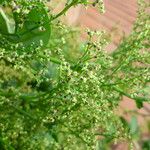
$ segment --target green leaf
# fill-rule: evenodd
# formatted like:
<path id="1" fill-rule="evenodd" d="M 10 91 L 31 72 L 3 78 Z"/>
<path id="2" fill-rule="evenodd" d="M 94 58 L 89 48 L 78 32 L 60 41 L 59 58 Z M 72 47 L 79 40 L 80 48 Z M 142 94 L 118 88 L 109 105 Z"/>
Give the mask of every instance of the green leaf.
<path id="1" fill-rule="evenodd" d="M 131 121 L 129 125 L 130 129 L 130 133 L 133 135 L 137 134 L 138 129 L 138 125 L 137 118 L 134 116 L 132 116 Z"/>
<path id="2" fill-rule="evenodd" d="M 143 107 L 143 102 L 138 100 L 134 101 L 136 102 L 137 109 L 138 107 L 139 109 Z"/>
<path id="3" fill-rule="evenodd" d="M 0 33 L 5 34 L 13 34 L 15 31 L 15 23 L 7 17 L 6 13 L 5 13 L 1 7 L 0 8 Z"/>
<path id="4" fill-rule="evenodd" d="M 29 14 L 26 16 L 26 20 L 24 22 L 23 28 L 19 28 L 17 32 L 15 37 L 10 35 L 9 40 L 14 43 L 19 43 L 21 42 L 26 49 L 27 51 L 32 44 L 33 44 L 33 48 L 34 46 L 35 48 L 39 46 L 46 46 L 49 40 L 51 31 L 50 25 L 50 21 L 46 11 L 43 7 L 35 7 L 35 8 L 31 10 Z M 43 21 L 40 23 L 41 19 Z M 41 43 L 42 42 L 43 45 L 41 45 Z"/>
<path id="5" fill-rule="evenodd" d="M 19 12 L 13 12 L 10 14 L 8 15 L 12 16 L 13 14 L 13 17 L 12 18 L 8 18 L 6 14 L 4 12 L 2 8 L 0 8 L 0 32 L 3 37 L 11 44 L 15 45 L 18 44 L 17 49 L 21 51 L 24 50 L 24 51 L 28 51 L 33 50 L 38 47 L 41 48 L 45 47 L 48 43 L 50 38 L 51 30 L 50 20 L 46 9 L 43 3 L 42 2 L 38 2 L 34 1 L 36 2 L 30 2 L 33 7 L 30 11 L 29 9 L 29 13 L 25 14 L 23 12 L 25 8 L 18 13 Z M 26 5 L 22 3 L 21 3 L 20 5 Z M 6 43 L 6 48 L 8 49 L 7 45 Z"/>
<path id="6" fill-rule="evenodd" d="M 0 0 L 0 4 L 1 4 L 6 0 Z"/>
<path id="7" fill-rule="evenodd" d="M 129 127 L 129 125 L 127 121 L 122 117 L 120 117 L 120 119 L 123 125 L 123 127 L 128 129 Z"/>

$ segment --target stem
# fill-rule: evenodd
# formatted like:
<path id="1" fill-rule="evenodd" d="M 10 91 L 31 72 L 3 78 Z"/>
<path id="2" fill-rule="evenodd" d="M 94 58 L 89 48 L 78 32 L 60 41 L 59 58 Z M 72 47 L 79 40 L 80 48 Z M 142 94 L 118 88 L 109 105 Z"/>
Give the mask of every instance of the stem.
<path id="1" fill-rule="evenodd" d="M 80 66 L 78 65 L 82 63 L 80 62 L 85 62 L 84 59 L 87 55 L 89 51 L 91 45 L 89 44 L 88 44 L 85 51 L 81 57 L 79 59 L 75 65 L 75 69 L 74 67 L 75 70 Z"/>
<path id="2" fill-rule="evenodd" d="M 66 6 L 64 9 L 51 19 L 51 20 L 55 20 L 56 19 L 67 12 L 70 8 L 78 3 L 77 1 L 73 1 L 73 2 Z"/>
<path id="3" fill-rule="evenodd" d="M 86 49 L 84 53 L 79 60 L 79 62 L 85 58 L 88 53 L 90 48 L 90 44 L 88 44 Z"/>
<path id="4" fill-rule="evenodd" d="M 126 63 L 127 59 L 131 58 L 130 57 L 129 55 L 129 57 L 127 56 L 116 68 L 112 71 L 111 76 L 115 73 L 120 69 L 121 69 L 122 66 Z M 129 63 L 129 62 L 128 61 L 128 63 Z"/>
<path id="5" fill-rule="evenodd" d="M 60 66 L 61 62 L 61 61 L 53 57 L 50 57 L 50 61 L 56 64 L 59 64 Z"/>
<path id="6" fill-rule="evenodd" d="M 59 64 L 60 66 L 61 62 L 59 59 L 53 57 L 49 57 L 51 62 L 56 63 L 54 64 Z M 41 54 L 39 56 L 44 59 L 48 59 L 47 58 L 45 55 Z"/>
<path id="7" fill-rule="evenodd" d="M 20 109 L 17 107 L 11 104 L 9 104 L 9 105 L 20 113 L 27 117 L 32 118 L 30 119 L 36 120 L 36 118 L 32 116 L 32 115 L 25 111 L 21 109 Z"/>
<path id="8" fill-rule="evenodd" d="M 140 97 L 136 96 L 134 97 L 131 95 L 127 93 L 126 93 L 121 89 L 117 87 L 113 87 L 114 90 L 120 93 L 125 96 L 126 96 L 131 99 L 142 102 L 147 101 L 148 101 L 148 98 L 144 97 Z"/>

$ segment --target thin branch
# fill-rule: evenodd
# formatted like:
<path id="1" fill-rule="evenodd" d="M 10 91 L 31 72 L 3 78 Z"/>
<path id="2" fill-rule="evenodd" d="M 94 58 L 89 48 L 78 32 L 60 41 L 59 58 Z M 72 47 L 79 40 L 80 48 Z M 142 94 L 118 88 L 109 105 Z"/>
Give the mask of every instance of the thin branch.
<path id="1" fill-rule="evenodd" d="M 66 13 L 70 8 L 78 3 L 77 1 L 74 1 L 68 5 L 66 5 L 66 6 L 63 10 L 53 17 L 52 18 L 51 20 L 53 21 L 54 20 Z"/>
<path id="2" fill-rule="evenodd" d="M 114 86 L 113 89 L 116 91 L 129 98 L 137 101 L 144 102 L 150 100 L 148 98 L 144 97 L 132 96 L 132 95 L 125 92 L 121 89 L 117 87 Z"/>
<path id="3" fill-rule="evenodd" d="M 11 104 L 9 104 L 9 105 L 20 113 L 23 114 L 23 115 L 28 117 L 34 120 L 36 120 L 36 118 L 32 116 L 32 115 L 27 112 L 23 110 L 18 108 L 15 106 Z"/>

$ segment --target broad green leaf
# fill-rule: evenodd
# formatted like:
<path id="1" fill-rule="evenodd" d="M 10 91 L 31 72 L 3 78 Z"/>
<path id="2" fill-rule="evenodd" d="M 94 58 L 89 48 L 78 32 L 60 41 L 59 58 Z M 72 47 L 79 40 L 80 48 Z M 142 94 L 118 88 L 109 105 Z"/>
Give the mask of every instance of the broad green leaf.
<path id="1" fill-rule="evenodd" d="M 26 51 L 27 50 L 31 47 L 32 43 L 34 48 L 35 46 L 35 48 L 39 46 L 46 46 L 49 40 L 51 31 L 50 25 L 50 21 L 48 16 L 47 13 L 44 8 L 41 7 L 37 8 L 39 7 L 32 9 L 26 17 L 25 22 L 24 20 L 23 28 L 19 28 L 18 30 L 15 34 L 15 36 L 9 36 L 8 38 L 10 42 L 15 43 L 22 43 L 22 46 L 25 47 Z M 42 23 L 41 21 L 42 19 Z"/>
<path id="2" fill-rule="evenodd" d="M 47 12 L 42 2 L 38 2 L 34 1 L 36 2 L 30 2 L 32 7 L 33 6 L 34 6 L 28 13 L 24 13 L 24 9 L 19 12 L 12 12 L 7 15 L 1 7 L 0 10 L 0 34 L 4 37 L 6 42 L 8 41 L 10 44 L 11 45 L 16 45 L 17 43 L 17 48 L 21 53 L 22 49 L 24 51 L 31 51 L 38 47 L 41 48 L 47 45 L 48 42 L 50 38 L 51 29 L 50 24 L 50 20 Z M 4 43 L 3 47 L 9 49 L 7 44 L 6 43 L 6 47 Z M 8 15 L 13 17 L 12 18 L 8 17 Z M 22 3 L 21 3 L 20 5 L 26 5 Z"/>
<path id="3" fill-rule="evenodd" d="M 14 21 L 9 19 L 6 14 L 0 6 L 0 33 L 5 34 L 13 34 L 15 31 L 15 25 Z"/>

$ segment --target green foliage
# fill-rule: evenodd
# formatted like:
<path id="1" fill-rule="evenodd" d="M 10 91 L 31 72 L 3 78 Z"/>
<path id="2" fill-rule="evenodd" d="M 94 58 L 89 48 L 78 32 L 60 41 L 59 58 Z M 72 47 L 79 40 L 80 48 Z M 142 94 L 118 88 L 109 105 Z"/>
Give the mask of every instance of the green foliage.
<path id="1" fill-rule="evenodd" d="M 67 27 L 57 19 L 68 11 L 70 7 L 80 4 L 98 6 L 102 12 L 103 8 L 102 1 L 96 1 L 92 3 L 88 1 L 72 0 L 67 1 L 64 9 L 55 15 L 48 11 L 46 5 L 46 1 L 34 0 L 20 0 L 16 1 L 11 0 L 1 2 L 0 13 L 0 36 L 2 40 L 0 42 L 0 128 L 0 145 L 2 149 L 41 150 L 52 149 L 56 150 L 62 149 L 71 150 L 78 149 L 82 150 L 89 149 L 102 148 L 107 142 L 116 142 L 120 140 L 125 140 L 132 141 L 133 135 L 138 129 L 135 117 L 128 123 L 118 115 L 115 112 L 124 95 L 134 100 L 140 108 L 143 102 L 149 102 L 150 98 L 148 93 L 150 77 L 149 64 L 150 64 L 149 45 L 150 29 L 149 16 L 145 10 L 150 5 L 141 1 L 139 4 L 139 15 L 135 24 L 133 31 L 129 37 L 125 38 L 115 51 L 111 54 L 106 54 L 105 48 L 109 40 L 106 31 L 87 31 L 88 37 L 87 42 L 81 44 L 78 34 L 78 30 Z"/>
<path id="2" fill-rule="evenodd" d="M 142 148 L 143 150 L 147 150 L 150 149 L 150 140 L 145 140 L 144 142 L 143 140 Z"/>
<path id="3" fill-rule="evenodd" d="M 14 50 L 14 46 L 16 50 L 23 51 L 32 51 L 35 49 L 40 48 L 46 45 L 47 45 L 48 42 L 50 38 L 51 29 L 50 28 L 50 20 L 45 7 L 43 3 L 36 1 L 19 1 L 15 2 L 13 1 L 8 2 L 10 3 L 6 3 L 4 8 L 0 8 L 0 24 L 1 22 L 0 28 L 2 41 L 0 43 L 2 47 L 10 50 Z M 4 9 L 10 9 L 9 11 Z M 5 10 L 6 12 L 3 11 Z"/>

